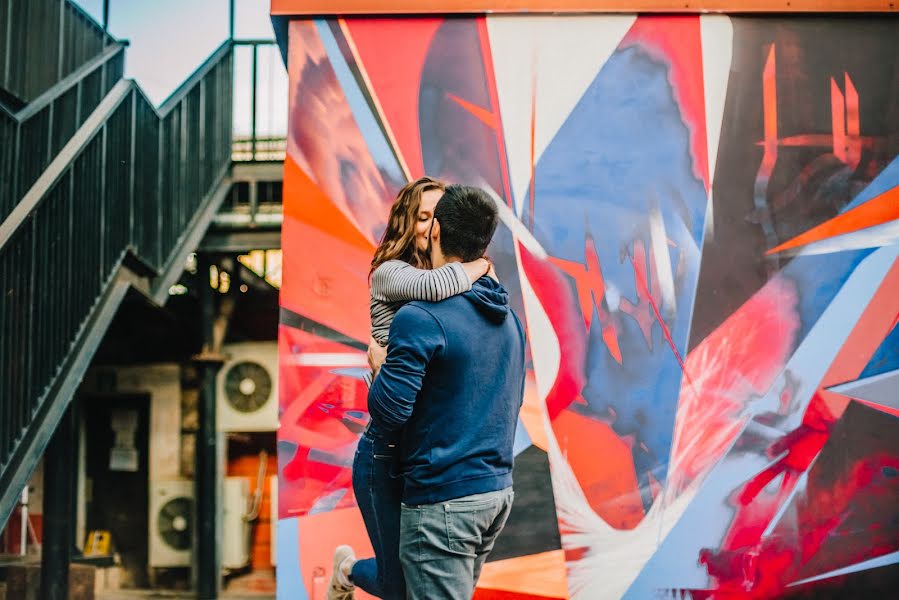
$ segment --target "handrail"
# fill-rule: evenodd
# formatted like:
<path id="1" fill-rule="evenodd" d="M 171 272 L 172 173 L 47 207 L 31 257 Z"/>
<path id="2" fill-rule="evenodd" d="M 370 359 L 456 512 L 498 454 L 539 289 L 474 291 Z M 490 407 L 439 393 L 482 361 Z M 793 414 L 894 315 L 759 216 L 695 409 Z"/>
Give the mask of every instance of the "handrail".
<path id="1" fill-rule="evenodd" d="M 250 57 L 251 63 L 250 110 L 250 135 L 244 139 L 235 138 L 232 142 L 232 160 L 242 162 L 283 161 L 286 148 L 286 132 L 282 135 L 260 137 L 257 130 L 258 116 L 258 98 L 259 48 L 277 45 L 276 39 L 256 39 L 248 38 L 234 40 L 235 54 L 237 54 L 237 48 L 250 48 L 252 52 Z M 267 92 L 274 93 L 274 89 Z"/>
<path id="2" fill-rule="evenodd" d="M 212 68 L 217 65 L 224 55 L 231 50 L 232 45 L 230 40 L 226 40 L 194 72 L 158 109 L 148 100 L 141 87 L 131 80 L 121 80 L 104 99 L 94 112 L 56 157 L 17 204 L 11 213 L 0 224 L 0 250 L 37 207 L 48 191 L 60 178 L 69 164 L 95 136 L 108 117 L 124 99 L 127 92 L 134 88 L 149 105 L 159 119 L 164 119 Z M 108 58 L 94 66 L 89 71 L 106 62 Z"/>
<path id="3" fill-rule="evenodd" d="M 25 121 L 68 91 L 93 72 L 124 51 L 126 44 L 116 43 L 107 47 L 98 55 L 58 82 L 12 116 L 20 122 Z"/>
<path id="4" fill-rule="evenodd" d="M 85 9 L 75 2 L 68 0 L 69 7 L 81 15 L 89 25 L 92 28 L 108 41 L 115 41 L 115 39 L 108 31 L 103 29 Z"/>
<path id="5" fill-rule="evenodd" d="M 276 45 L 277 43 L 276 39 L 264 38 L 244 38 L 232 40 L 235 46 L 272 45 Z"/>
<path id="6" fill-rule="evenodd" d="M 72 0 L 0 0 L 0 39 L 5 40 L 6 68 L 0 70 L 0 86 L 20 104 L 29 104 L 64 77 L 117 41 Z M 17 33 L 23 31 L 29 35 L 21 35 Z M 9 57 L 16 59 L 9 63 Z"/>
<path id="7" fill-rule="evenodd" d="M 87 117 L 97 106 L 123 74 L 125 44 L 115 42 L 77 68 L 72 73 L 58 81 L 33 101 L 14 113 L 0 109 L 0 137 L 3 141 L 0 156 L 5 155 L 0 161 L 0 223 L 7 218 L 23 195 L 34 183 Z"/>
<path id="8" fill-rule="evenodd" d="M 181 88 L 176 100 L 157 110 L 133 81 L 120 79 L 77 128 L 0 225 L 0 385 L 0 522 L 5 519 L 15 502 L 16 488 L 28 477 L 74 388 L 73 365 L 85 362 L 80 349 L 92 346 L 85 341 L 102 335 L 91 328 L 117 275 L 126 267 L 148 281 L 145 286 L 156 302 L 183 269 L 183 258 L 211 220 L 227 189 L 232 133 L 233 64 L 230 41 L 220 49 Z"/>
<path id="9" fill-rule="evenodd" d="M 10 214 L 0 225 L 0 251 L 37 208 L 50 190 L 68 169 L 73 161 L 100 131 L 113 112 L 121 103 L 135 84 L 129 80 L 120 80 L 50 164 L 18 203 Z"/>
<path id="10" fill-rule="evenodd" d="M 188 78 L 162 102 L 157 111 L 160 116 L 166 116 L 171 110 L 190 90 L 221 58 L 225 54 L 231 51 L 232 44 L 231 40 L 226 40 L 215 50 L 210 55 Z"/>
<path id="11" fill-rule="evenodd" d="M 7 231 L 7 221 L 15 210 L 21 219 L 21 209 L 17 210 L 24 193 L 31 193 L 39 175 L 44 173 L 49 161 L 62 149 L 57 146 L 45 152 L 42 145 L 39 152 L 34 152 L 33 143 L 24 132 L 30 120 L 43 116 L 44 121 L 51 119 L 53 107 L 67 94 L 74 93 L 73 87 L 83 85 L 87 78 L 97 75 L 98 69 L 113 65 L 114 59 L 121 69 L 124 44 L 117 44 L 104 52 L 50 89 L 36 100 L 13 115 L 5 111 L 5 117 L 14 124 L 13 141 L 6 150 L 17 154 L 26 153 L 25 167 L 19 166 L 17 171 L 7 174 L 10 181 L 0 187 L 0 232 Z M 153 105 L 139 86 L 135 88 L 137 93 L 153 110 L 160 119 L 166 118 L 179 103 L 232 48 L 231 40 L 225 40 L 158 109 Z M 49 138 L 44 130 L 46 123 L 40 123 L 34 127 L 39 144 L 45 143 Z M 9 165 L 20 165 L 19 156 L 14 156 Z M 84 109 L 93 110 L 97 105 L 88 102 Z M 102 88 L 104 95 L 111 87 L 108 82 Z M 79 124 L 77 117 L 70 116 L 76 120 L 71 130 L 75 130 Z M 107 77 L 104 71 L 103 82 L 120 73 Z M 0 234 L 0 247 L 6 239 Z M 60 144 L 68 140 L 60 139 Z M 102 95 L 95 99 L 100 101 Z"/>

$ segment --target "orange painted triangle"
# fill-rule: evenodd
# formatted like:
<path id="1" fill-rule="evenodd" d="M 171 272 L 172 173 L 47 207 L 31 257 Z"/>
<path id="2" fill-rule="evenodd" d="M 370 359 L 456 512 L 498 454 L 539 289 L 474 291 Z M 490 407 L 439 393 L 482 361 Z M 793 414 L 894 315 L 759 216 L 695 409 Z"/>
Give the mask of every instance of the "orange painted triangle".
<path id="1" fill-rule="evenodd" d="M 554 550 L 541 553 L 495 561 L 484 565 L 473 600 L 537 600 L 568 599 L 566 563 L 564 550 Z"/>
<path id="2" fill-rule="evenodd" d="M 368 273 L 374 246 L 330 199 L 298 166 L 289 156 L 285 161 L 284 188 L 284 223 L 282 228 L 283 278 L 279 305 L 357 340 L 367 339 L 369 327 L 368 298 Z"/>
<path id="3" fill-rule="evenodd" d="M 497 120 L 495 114 L 487 109 L 484 108 L 467 101 L 453 94 L 447 93 L 448 97 L 481 121 L 488 127 L 492 129 L 497 129 Z"/>
<path id="4" fill-rule="evenodd" d="M 374 253 L 374 246 L 366 237 L 308 176 L 289 155 L 285 160 L 283 192 L 283 215 L 308 224 L 346 243 L 370 253 Z"/>
<path id="5" fill-rule="evenodd" d="M 410 178 L 415 179 L 425 174 L 421 147 L 418 104 L 421 76 L 431 41 L 444 18 L 355 18 L 346 20 L 346 28 L 358 55 L 357 59 L 367 78 L 374 101 L 393 136 L 398 147 L 397 151 L 408 168 Z"/>
<path id="6" fill-rule="evenodd" d="M 765 254 L 770 255 L 794 248 L 886 223 L 899 218 L 899 185 L 859 206 L 837 216 L 770 250 Z"/>

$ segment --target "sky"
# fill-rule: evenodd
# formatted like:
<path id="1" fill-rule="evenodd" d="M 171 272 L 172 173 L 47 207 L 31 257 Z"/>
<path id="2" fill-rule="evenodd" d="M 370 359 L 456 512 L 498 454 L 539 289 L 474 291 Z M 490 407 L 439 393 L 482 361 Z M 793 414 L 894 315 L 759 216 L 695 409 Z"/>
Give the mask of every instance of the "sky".
<path id="1" fill-rule="evenodd" d="M 114 37 L 131 42 L 126 51 L 125 76 L 136 81 L 155 105 L 161 104 L 228 36 L 229 0 L 109 0 L 109 30 Z M 287 77 L 277 46 L 259 47 L 257 78 L 257 135 L 284 135 L 287 119 Z M 234 135 L 247 135 L 251 127 L 251 49 L 247 47 L 236 48 L 235 62 Z M 274 39 L 269 13 L 269 0 L 235 0 L 235 39 Z M 103 0 L 73 0 L 101 24 Z"/>

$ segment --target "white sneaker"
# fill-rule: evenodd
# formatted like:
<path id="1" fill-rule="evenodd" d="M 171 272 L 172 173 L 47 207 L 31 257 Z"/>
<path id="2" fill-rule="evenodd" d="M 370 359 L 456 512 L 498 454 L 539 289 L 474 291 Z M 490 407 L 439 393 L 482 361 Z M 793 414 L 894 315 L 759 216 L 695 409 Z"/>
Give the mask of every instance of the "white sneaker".
<path id="1" fill-rule="evenodd" d="M 332 571 L 326 596 L 327 600 L 353 600 L 355 586 L 348 580 L 349 569 L 355 561 L 355 554 L 351 547 L 347 545 L 341 545 L 336 548 L 333 556 Z"/>

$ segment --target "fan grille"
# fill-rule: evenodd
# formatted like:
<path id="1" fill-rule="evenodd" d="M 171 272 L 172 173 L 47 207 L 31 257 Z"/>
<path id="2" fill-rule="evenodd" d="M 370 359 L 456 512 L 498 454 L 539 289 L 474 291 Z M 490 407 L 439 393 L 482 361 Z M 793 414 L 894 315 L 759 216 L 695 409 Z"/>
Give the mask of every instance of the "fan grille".
<path id="1" fill-rule="evenodd" d="M 266 369 L 260 364 L 250 361 L 243 361 L 233 364 L 227 371 L 225 378 L 225 393 L 228 404 L 237 411 L 243 413 L 251 413 L 260 409 L 268 401 L 272 391 L 272 379 Z"/>
<path id="2" fill-rule="evenodd" d="M 168 501 L 160 508 L 157 521 L 158 534 L 165 543 L 173 549 L 181 551 L 190 549 L 192 541 L 193 515 L 193 501 L 186 497 L 179 497 Z"/>

